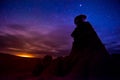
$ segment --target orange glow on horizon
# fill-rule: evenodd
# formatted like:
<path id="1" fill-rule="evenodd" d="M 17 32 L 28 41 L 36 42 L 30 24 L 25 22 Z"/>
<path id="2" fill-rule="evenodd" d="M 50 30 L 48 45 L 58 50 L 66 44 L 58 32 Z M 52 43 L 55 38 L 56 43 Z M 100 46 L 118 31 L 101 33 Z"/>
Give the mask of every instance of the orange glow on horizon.
<path id="1" fill-rule="evenodd" d="M 16 56 L 28 58 L 35 58 L 36 56 L 32 54 L 28 53 L 20 53 L 16 54 Z"/>

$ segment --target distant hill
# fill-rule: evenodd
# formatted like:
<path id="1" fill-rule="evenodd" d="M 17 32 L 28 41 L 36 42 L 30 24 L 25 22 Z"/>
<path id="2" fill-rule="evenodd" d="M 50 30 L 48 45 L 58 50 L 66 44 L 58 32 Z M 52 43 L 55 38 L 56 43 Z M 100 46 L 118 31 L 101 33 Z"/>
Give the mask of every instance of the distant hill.
<path id="1" fill-rule="evenodd" d="M 2 53 L 0 53 L 0 74 L 12 73 L 17 72 L 23 72 L 32 71 L 37 63 L 42 59 L 34 58 L 28 58 L 18 57 L 13 55 Z"/>

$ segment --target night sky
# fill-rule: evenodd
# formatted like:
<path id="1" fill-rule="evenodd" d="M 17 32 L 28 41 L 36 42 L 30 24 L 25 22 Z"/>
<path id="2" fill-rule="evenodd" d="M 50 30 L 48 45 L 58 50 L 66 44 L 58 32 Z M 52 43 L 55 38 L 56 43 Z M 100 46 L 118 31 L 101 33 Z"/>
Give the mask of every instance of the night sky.
<path id="1" fill-rule="evenodd" d="M 120 0 L 0 0 L 0 51 L 2 52 L 16 55 L 22 53 L 26 53 L 34 55 L 38 57 L 45 56 L 43 55 L 49 54 L 55 56 L 68 55 L 70 51 L 72 44 L 73 41 L 70 35 L 73 30 L 74 30 L 75 26 L 73 22 L 75 16 L 79 15 L 80 14 L 86 14 L 88 17 L 87 21 L 88 20 L 93 26 L 93 27 L 106 47 L 109 52 L 112 53 L 120 53 Z"/>

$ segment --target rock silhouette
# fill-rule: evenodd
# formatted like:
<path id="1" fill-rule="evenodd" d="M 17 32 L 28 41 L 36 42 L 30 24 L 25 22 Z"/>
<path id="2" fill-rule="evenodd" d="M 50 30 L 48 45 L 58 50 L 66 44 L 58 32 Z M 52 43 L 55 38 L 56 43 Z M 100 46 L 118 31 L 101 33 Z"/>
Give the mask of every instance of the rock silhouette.
<path id="1" fill-rule="evenodd" d="M 75 30 L 72 32 L 71 36 L 72 36 L 74 40 L 71 52 L 69 56 L 69 59 L 67 63 L 71 64 L 71 66 L 72 66 L 70 70 L 71 70 L 74 65 L 77 65 L 75 64 L 80 62 L 78 61 L 82 61 L 82 60 L 84 61 L 80 63 L 83 64 L 82 63 L 84 64 L 83 73 L 80 75 L 83 75 L 84 79 L 85 78 L 89 75 L 87 74 L 92 74 L 93 76 L 102 75 L 103 72 L 100 69 L 101 66 L 102 68 L 104 63 L 105 64 L 110 58 L 109 54 L 104 46 L 100 40 L 96 33 L 92 27 L 90 23 L 85 21 L 86 17 L 85 15 L 80 15 L 76 17 L 74 21 L 74 22 L 76 26 Z M 91 71 L 88 70 L 92 69 L 91 70 Z"/>
<path id="2" fill-rule="evenodd" d="M 71 51 L 69 56 L 63 57 L 58 57 L 57 59 L 53 60 L 51 64 L 46 68 L 44 70 L 40 76 L 39 77 L 40 80 L 106 80 L 108 78 L 108 74 L 107 74 L 109 70 L 107 68 L 108 65 L 106 64 L 109 62 L 110 58 L 109 54 L 99 38 L 89 22 L 86 21 L 87 16 L 85 15 L 79 15 L 75 18 L 74 22 L 76 26 L 75 30 L 73 31 L 71 35 L 74 40 Z"/>
<path id="3" fill-rule="evenodd" d="M 40 61 L 36 66 L 36 67 L 32 73 L 34 76 L 39 76 L 44 70 L 45 69 L 50 65 L 52 60 L 52 56 L 48 55 L 47 55 L 43 58 L 44 59 Z"/>
<path id="4" fill-rule="evenodd" d="M 92 53 L 96 52 L 94 53 L 100 53 L 106 56 L 108 56 L 108 52 L 107 51 L 102 43 L 94 30 L 89 22 L 85 22 L 86 16 L 84 15 L 80 15 L 76 17 L 74 21 L 75 25 L 76 23 L 76 28 L 75 29 L 72 33 L 71 35 L 74 39 L 73 45 L 71 53 L 71 55 L 76 53 L 77 54 L 78 53 L 79 55 L 81 51 L 82 52 L 88 50 Z"/>

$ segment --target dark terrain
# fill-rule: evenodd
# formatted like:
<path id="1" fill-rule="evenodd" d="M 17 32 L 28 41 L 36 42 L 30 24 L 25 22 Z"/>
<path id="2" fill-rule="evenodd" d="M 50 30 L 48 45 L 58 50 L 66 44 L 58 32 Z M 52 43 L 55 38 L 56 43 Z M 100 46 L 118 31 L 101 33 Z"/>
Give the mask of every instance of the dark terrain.
<path id="1" fill-rule="evenodd" d="M 32 71 L 34 70 L 36 66 L 41 60 L 42 59 L 36 58 L 24 58 L 11 55 L 7 54 L 0 53 L 0 80 L 40 80 L 36 78 L 41 76 L 38 76 L 36 77 L 32 75 Z M 110 77 L 110 80 L 119 80 L 120 78 L 120 54 L 113 54 L 110 61 L 106 64 L 108 65 L 103 67 L 107 67 L 105 68 L 109 70 L 109 71 L 105 73 L 103 74 L 106 75 Z M 42 75 L 47 76 L 49 75 L 45 75 L 49 70 L 50 68 L 53 69 L 55 65 L 61 65 L 59 64 L 55 64 L 57 63 L 54 59 L 54 63 L 51 64 L 53 65 L 49 65 L 52 67 L 48 67 L 48 69 L 44 71 L 43 71 Z M 77 69 L 79 70 L 79 67 L 81 68 L 80 66 L 82 66 L 82 64 L 81 62 L 79 66 L 78 67 L 78 63 L 74 68 L 77 68 L 72 71 L 72 76 L 74 74 L 74 70 L 78 70 Z M 59 78 L 61 77 L 54 79 L 52 80 L 63 80 L 68 79 L 70 78 Z M 69 77 L 71 74 L 71 72 L 69 75 L 66 76 Z M 71 78 L 70 80 L 72 80 Z"/>

